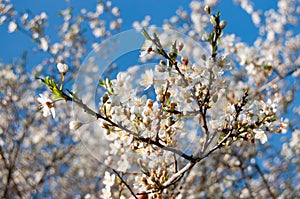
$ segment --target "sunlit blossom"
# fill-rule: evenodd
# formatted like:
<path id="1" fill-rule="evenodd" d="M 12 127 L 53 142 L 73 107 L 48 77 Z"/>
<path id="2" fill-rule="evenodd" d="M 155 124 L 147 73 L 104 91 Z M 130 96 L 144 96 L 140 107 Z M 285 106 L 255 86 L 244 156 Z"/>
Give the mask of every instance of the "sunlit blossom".
<path id="1" fill-rule="evenodd" d="M 39 96 L 37 99 L 41 105 L 42 110 L 43 112 L 43 116 L 46 117 L 50 115 L 52 115 L 53 118 L 55 118 L 55 110 L 53 104 L 53 102 L 48 98 L 42 94 L 39 94 L 40 98 Z"/>
<path id="2" fill-rule="evenodd" d="M 57 66 L 58 71 L 62 74 L 63 74 L 63 75 L 67 73 L 68 69 L 68 65 L 64 63 L 58 63 Z"/>
<path id="3" fill-rule="evenodd" d="M 101 37 L 105 35 L 105 28 L 103 27 L 98 27 L 94 29 L 93 32 L 94 36 L 97 38 Z"/>
<path id="4" fill-rule="evenodd" d="M 46 38 L 45 39 L 44 37 L 40 39 L 40 46 L 43 51 L 47 51 L 49 46 L 48 47 L 48 42 Z"/>
<path id="5" fill-rule="evenodd" d="M 112 10 L 112 14 L 118 17 L 119 15 L 120 17 L 120 12 L 118 7 L 113 7 Z"/>
<path id="6" fill-rule="evenodd" d="M 228 55 L 226 56 L 222 56 L 218 57 L 217 62 L 218 67 L 220 67 L 225 70 L 230 70 L 232 67 L 232 55 Z"/>
<path id="7" fill-rule="evenodd" d="M 9 33 L 13 33 L 17 28 L 17 24 L 13 21 L 11 21 L 8 26 L 8 31 Z"/>
<path id="8" fill-rule="evenodd" d="M 111 191 L 111 187 L 109 186 L 107 186 L 100 191 L 102 191 L 102 195 L 101 193 L 100 198 L 105 199 L 112 199 L 111 194 L 112 196 Z"/>
<path id="9" fill-rule="evenodd" d="M 145 45 L 143 45 L 141 50 L 142 50 L 140 54 L 140 57 L 144 57 L 144 56 L 153 52 L 153 45 L 152 41 L 148 40 L 146 40 L 144 44 Z"/>
<path id="10" fill-rule="evenodd" d="M 115 181 L 115 174 L 110 175 L 110 173 L 106 171 L 104 177 L 103 184 L 104 184 L 109 187 L 113 186 Z"/>
<path id="11" fill-rule="evenodd" d="M 280 121 L 279 127 L 282 133 L 285 134 L 287 132 L 288 128 L 289 120 L 288 119 L 284 119 L 284 121 L 282 117 Z"/>
<path id="12" fill-rule="evenodd" d="M 142 81 L 139 83 L 143 86 L 146 87 L 145 90 L 149 89 L 154 82 L 154 74 L 152 69 L 150 70 L 146 70 L 144 74 L 142 76 Z"/>
<path id="13" fill-rule="evenodd" d="M 267 135 L 266 137 L 265 131 L 264 131 L 260 129 L 254 129 L 253 132 L 255 133 L 255 137 L 253 138 L 258 139 L 260 140 L 262 144 L 266 143 L 268 139 L 267 140 Z"/>

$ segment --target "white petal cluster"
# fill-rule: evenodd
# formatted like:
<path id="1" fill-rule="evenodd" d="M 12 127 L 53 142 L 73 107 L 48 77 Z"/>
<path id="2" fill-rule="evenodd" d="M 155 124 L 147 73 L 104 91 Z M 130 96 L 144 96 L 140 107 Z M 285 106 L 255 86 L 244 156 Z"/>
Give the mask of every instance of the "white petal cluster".
<path id="1" fill-rule="evenodd" d="M 11 21 L 8 26 L 8 31 L 9 33 L 13 33 L 17 28 L 17 24 L 13 21 Z"/>
<path id="2" fill-rule="evenodd" d="M 255 134 L 255 139 L 259 139 L 260 140 L 262 144 L 266 143 L 268 139 L 267 138 L 267 137 L 264 131 L 259 129 L 254 129 L 253 131 Z"/>
<path id="3" fill-rule="evenodd" d="M 38 102 L 42 105 L 41 106 L 43 112 L 43 116 L 46 117 L 50 115 L 52 115 L 53 118 L 55 118 L 55 108 L 54 108 L 52 100 L 51 100 L 44 95 L 43 94 L 39 94 L 40 97 L 37 98 Z"/>
<path id="4" fill-rule="evenodd" d="M 49 46 L 48 42 L 46 38 L 42 37 L 40 40 L 40 47 L 43 51 L 47 51 Z"/>
<path id="5" fill-rule="evenodd" d="M 58 63 L 57 66 L 58 71 L 62 74 L 66 74 L 68 70 L 68 65 L 64 63 Z"/>
<path id="6" fill-rule="evenodd" d="M 115 178 L 116 180 L 115 174 L 110 175 L 110 173 L 106 171 L 104 177 L 103 184 L 106 186 L 100 191 L 102 192 L 100 196 L 100 197 L 104 199 L 111 199 L 112 197 L 111 187 L 115 184 Z"/>

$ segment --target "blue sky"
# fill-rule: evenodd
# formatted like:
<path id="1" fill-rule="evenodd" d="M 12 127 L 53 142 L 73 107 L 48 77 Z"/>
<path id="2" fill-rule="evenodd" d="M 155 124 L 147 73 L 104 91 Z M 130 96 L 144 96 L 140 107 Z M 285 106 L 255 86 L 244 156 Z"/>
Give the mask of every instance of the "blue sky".
<path id="1" fill-rule="evenodd" d="M 143 0 L 137 0 L 117 1 L 113 0 L 112 4 L 120 8 L 122 18 L 123 18 L 122 30 L 127 30 L 132 28 L 132 22 L 137 20 L 140 21 L 147 15 L 151 15 L 151 23 L 158 26 L 162 25 L 164 19 L 167 19 L 174 15 L 176 11 L 179 7 L 183 7 L 184 9 L 189 10 L 189 5 L 190 1 L 184 0 L 149 1 Z M 79 12 L 80 9 L 84 7 L 93 11 L 97 1 L 74 0 L 69 3 L 59 0 L 46 0 L 42 1 L 28 0 L 11 0 L 19 14 L 25 12 L 26 9 L 30 10 L 34 13 L 46 12 L 48 16 L 48 25 L 49 27 L 46 32 L 51 38 L 55 38 L 57 34 L 56 28 L 61 20 L 58 16 L 58 10 L 66 8 L 69 4 L 73 7 L 75 12 Z M 243 39 L 243 41 L 252 43 L 257 35 L 257 29 L 252 24 L 250 16 L 240 9 L 240 7 L 227 0 L 221 0 L 220 6 L 215 10 L 213 12 L 220 10 L 222 14 L 222 18 L 228 22 L 228 25 L 225 30 L 226 33 L 234 33 Z M 10 35 L 7 30 L 7 25 L 2 25 L 0 28 L 0 41 L 1 45 L 0 50 L 0 59 L 6 63 L 10 61 L 15 57 L 20 57 L 24 51 L 36 46 L 29 38 L 20 32 L 16 32 Z M 277 1 L 266 1 L 254 0 L 254 8 L 265 10 L 270 8 L 276 6 Z M 29 58 L 30 64 L 36 64 L 30 61 L 30 58 L 39 60 L 34 54 L 30 53 Z"/>

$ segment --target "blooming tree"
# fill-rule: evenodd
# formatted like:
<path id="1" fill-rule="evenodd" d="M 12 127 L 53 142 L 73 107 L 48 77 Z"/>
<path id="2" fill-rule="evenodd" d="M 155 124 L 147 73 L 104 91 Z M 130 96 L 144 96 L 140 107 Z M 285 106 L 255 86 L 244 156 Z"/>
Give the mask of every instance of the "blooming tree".
<path id="1" fill-rule="evenodd" d="M 248 13 L 259 30 L 259 34 L 253 45 L 242 42 L 234 35 L 225 35 L 226 21 L 219 12 L 215 11 L 216 1 L 190 1 L 191 13 L 181 9 L 160 28 L 149 24 L 149 18 L 133 23 L 134 30 L 113 36 L 105 29 L 118 30 L 121 24 L 120 11 L 109 2 L 97 4 L 95 13 L 81 9 L 81 15 L 74 17 L 71 8 L 60 12 L 64 21 L 60 33 L 62 41 L 51 44 L 49 36 L 44 35 L 44 24 L 47 19 L 46 12 L 29 19 L 29 14 L 22 14 L 19 19 L 11 4 L 1 3 L 2 23 L 7 23 L 9 33 L 20 30 L 37 42 L 41 51 L 49 53 L 49 57 L 35 70 L 35 82 L 22 69 L 26 62 L 22 61 L 3 67 L 1 87 L 6 88 L 1 97 L 3 107 L 7 107 L 3 113 L 4 122 L 1 126 L 1 157 L 3 197 L 26 196 L 42 197 L 53 196 L 60 197 L 111 198 L 200 198 L 225 197 L 256 198 L 299 197 L 299 132 L 297 121 L 299 110 L 295 102 L 300 64 L 299 54 L 300 36 L 292 27 L 298 23 L 297 15 L 300 11 L 299 1 L 288 1 L 280 0 L 277 10 L 267 10 L 264 15 L 248 1 L 235 1 Z M 123 68 L 116 59 L 133 50 L 141 50 L 137 64 Z M 83 29 L 86 21 L 95 38 L 103 38 L 103 43 L 93 43 L 86 40 Z M 33 92 L 39 91 L 36 100 L 43 113 L 35 113 L 32 94 L 28 93 L 27 85 L 32 85 Z M 108 28 L 100 18 L 105 13 L 114 16 Z M 128 38 L 138 38 L 138 34 L 144 38 L 142 46 L 137 42 L 126 43 Z M 93 46 L 93 51 L 82 61 L 88 45 Z M 270 137 L 282 137 L 282 147 L 280 141 L 270 141 Z M 123 42 L 127 48 L 119 51 Z M 45 85 L 42 92 L 39 82 Z M 44 68 L 48 63 L 54 68 Z M 24 98 L 30 103 L 24 106 Z M 6 121 L 16 121 L 12 125 Z"/>

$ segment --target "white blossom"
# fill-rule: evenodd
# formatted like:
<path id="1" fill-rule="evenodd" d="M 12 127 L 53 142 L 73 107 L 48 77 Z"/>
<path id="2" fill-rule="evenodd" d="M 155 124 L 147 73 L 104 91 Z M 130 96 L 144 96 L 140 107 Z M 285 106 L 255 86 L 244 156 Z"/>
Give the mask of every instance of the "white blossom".
<path id="1" fill-rule="evenodd" d="M 109 187 L 113 186 L 115 182 L 115 174 L 110 175 L 110 173 L 106 171 L 104 177 L 103 184 L 104 184 Z"/>
<path id="2" fill-rule="evenodd" d="M 57 65 L 57 67 L 58 71 L 62 74 L 66 74 L 68 70 L 68 65 L 64 63 L 60 63 L 60 61 Z"/>
<path id="3" fill-rule="evenodd" d="M 118 17 L 119 15 L 120 17 L 120 12 L 118 7 L 113 7 L 112 10 L 112 14 Z"/>
<path id="4" fill-rule="evenodd" d="M 44 12 L 43 11 L 40 15 L 40 18 L 44 20 L 48 18 L 47 14 Z"/>
<path id="5" fill-rule="evenodd" d="M 98 27 L 94 29 L 93 32 L 94 36 L 97 38 L 101 37 L 105 35 L 105 28 L 103 27 Z"/>
<path id="6" fill-rule="evenodd" d="M 153 42 L 148 40 L 147 39 L 142 47 L 142 50 L 140 54 L 140 57 L 144 57 L 144 56 L 153 52 Z"/>
<path id="7" fill-rule="evenodd" d="M 13 21 L 10 21 L 9 25 L 8 26 L 8 31 L 9 33 L 13 33 L 17 28 L 17 24 Z"/>
<path id="8" fill-rule="evenodd" d="M 111 187 L 109 186 L 107 186 L 100 191 L 102 191 L 102 195 L 101 193 L 100 198 L 105 199 L 112 199 L 111 194 L 112 196 L 111 191 Z"/>
<path id="9" fill-rule="evenodd" d="M 260 140 L 262 144 L 266 143 L 268 139 L 267 140 L 267 135 L 266 137 L 265 131 L 264 131 L 260 129 L 254 129 L 253 132 L 255 133 L 255 137 L 253 138 L 258 139 Z"/>
<path id="10" fill-rule="evenodd" d="M 166 53 L 170 53 L 170 45 L 177 40 L 178 54 L 176 61 L 178 70 L 174 67 L 173 62 L 157 54 L 151 62 L 158 65 L 155 71 L 150 64 L 144 72 L 139 65 L 121 72 L 112 72 L 106 81 L 104 86 L 97 90 L 98 106 L 90 103 L 85 99 L 95 97 L 88 87 L 96 82 L 89 76 L 85 81 L 78 80 L 81 87 L 85 89 L 83 93 L 78 92 L 78 96 L 86 106 L 79 106 L 79 111 L 75 111 L 83 122 L 86 118 L 80 116 L 95 117 L 100 124 L 83 129 L 83 123 L 77 120 L 69 121 L 69 128 L 73 130 L 79 129 L 77 135 L 64 133 L 64 125 L 41 125 L 37 131 L 32 127 L 25 136 L 23 145 L 27 152 L 34 148 L 39 150 L 46 143 L 47 147 L 39 153 L 25 154 L 25 165 L 35 163 L 31 157 L 43 163 L 42 167 L 38 164 L 34 176 L 24 170 L 24 177 L 18 177 L 16 171 L 12 179 L 18 184 L 24 184 L 23 178 L 30 180 L 45 166 L 49 165 L 49 172 L 45 173 L 45 182 L 50 186 L 61 186 L 67 190 L 62 197 L 77 197 L 77 193 L 86 198 L 113 198 L 118 197 L 131 198 L 128 189 L 118 189 L 119 180 L 115 174 L 108 172 L 108 167 L 99 167 L 100 162 L 117 170 L 135 193 L 148 192 L 144 195 L 137 195 L 138 198 L 160 197 L 157 187 L 173 177 L 177 160 L 179 164 L 178 171 L 185 166 L 184 157 L 167 150 L 172 149 L 184 152 L 194 158 L 199 150 L 204 155 L 215 146 L 223 148 L 224 156 L 222 160 L 206 157 L 202 163 L 187 171 L 189 175 L 176 198 L 215 197 L 266 198 L 269 193 L 261 178 L 248 179 L 257 172 L 254 166 L 257 153 L 251 149 L 255 145 L 246 145 L 252 150 L 239 150 L 241 146 L 256 139 L 263 144 L 268 141 L 267 132 L 285 133 L 288 128 L 287 120 L 279 120 L 285 105 L 293 99 L 289 93 L 298 94 L 289 87 L 299 73 L 299 69 L 286 81 L 285 75 L 294 70 L 300 64 L 300 59 L 296 56 L 299 49 L 299 37 L 293 37 L 295 33 L 284 31 L 297 16 L 292 10 L 300 9 L 290 5 L 292 1 L 283 0 L 278 3 L 278 11 L 274 9 L 266 12 L 256 11 L 249 0 L 236 0 L 249 14 L 255 25 L 259 25 L 259 35 L 253 45 L 240 42 L 235 35 L 226 36 L 228 31 L 223 31 L 217 43 L 218 51 L 216 57 L 211 57 L 211 42 L 203 42 L 204 46 L 194 45 L 202 39 L 208 41 L 211 33 L 214 29 L 210 23 L 210 9 L 204 7 L 207 3 L 212 9 L 212 15 L 216 15 L 215 6 L 217 0 L 208 0 L 202 1 L 192 0 L 191 5 L 191 16 L 181 17 L 184 11 L 180 9 L 162 25 L 163 29 L 156 32 Z M 23 16 L 20 22 L 40 45 L 40 50 L 47 51 L 54 56 L 39 65 L 38 75 L 47 63 L 53 64 L 66 59 L 76 70 L 84 59 L 86 44 L 96 46 L 105 59 L 110 57 L 105 55 L 108 45 L 103 48 L 102 39 L 84 41 L 86 33 L 99 37 L 111 34 L 109 28 L 113 30 L 119 29 L 121 23 L 120 10 L 109 2 L 105 4 L 100 2 L 92 11 L 82 10 L 78 19 L 76 10 L 67 9 L 61 12 L 63 21 L 58 31 L 63 40 L 50 44 L 51 35 L 43 35 L 48 32 L 33 31 L 46 29 L 43 20 L 48 18 L 46 14 Z M 262 169 L 268 171 L 265 175 L 269 182 L 270 190 L 280 198 L 289 198 L 289 191 L 280 176 L 281 166 L 285 167 L 299 162 L 299 131 L 292 123 L 293 130 L 291 138 L 282 148 L 281 154 L 290 160 L 281 159 L 280 154 L 270 161 L 267 150 L 260 156 L 267 166 Z M 10 108 L 9 103 L 21 101 L 19 108 L 22 116 L 25 97 L 14 93 L 14 89 L 8 86 L 0 100 L 4 108 L 3 112 Z M 60 146 L 67 147 L 65 135 L 78 141 L 79 136 L 87 150 L 80 150 L 79 146 L 72 146 L 66 158 L 62 156 L 66 153 L 56 153 Z M 43 115 L 55 117 L 54 101 L 40 94 L 38 100 L 43 110 Z M 1 83 L 16 84 L 23 83 L 17 72 L 14 68 L 11 73 L 1 69 L 0 75 Z M 139 59 L 146 62 L 159 48 L 150 40 L 146 40 Z M 71 168 L 67 171 L 74 177 L 74 184 L 68 184 L 69 180 L 60 176 L 58 181 L 53 173 L 64 164 L 66 160 Z M 141 29 L 148 26 L 152 35 L 154 25 L 149 27 L 150 17 L 146 17 L 142 22 L 134 22 L 134 28 Z M 9 120 L 0 121 L 0 134 L 6 133 L 5 128 L 14 115 L 0 112 L 1 118 L 9 116 Z M 95 61 L 88 64 L 87 70 L 92 73 L 102 64 Z M 10 148 L 5 135 L 0 140 L 5 155 Z M 141 158 L 151 177 L 142 172 L 136 160 Z M 59 62 L 56 69 L 63 74 L 68 71 L 68 65 Z M 236 181 L 249 181 L 247 188 L 233 186 Z M 235 172 L 242 162 L 245 169 L 242 178 L 239 173 Z M 12 18 L 1 17 L 0 22 L 15 20 L 11 6 Z M 200 192 L 197 182 L 204 177 L 205 181 Z M 167 188 L 163 194 L 165 198 L 170 198 L 172 193 Z M 219 26 L 227 29 L 223 16 L 221 16 Z M 60 111 L 59 116 L 67 119 L 68 112 Z M 180 35 L 180 31 L 192 40 L 187 42 Z M 222 176 L 225 180 L 221 180 L 216 183 L 213 176 Z M 173 29 L 178 31 L 175 35 L 165 33 Z M 249 151 L 253 152 L 251 161 L 243 161 L 249 157 Z M 52 166 L 52 157 L 60 156 Z M 99 188 L 89 190 L 91 183 Z M 76 187 L 82 187 L 83 193 L 79 193 Z M 86 30 L 80 22 L 87 22 Z M 157 56 L 162 59 L 163 64 L 156 60 Z M 216 18 L 212 17 L 212 23 L 217 24 Z M 112 50 L 116 52 L 118 47 L 113 45 Z M 18 93 L 27 89 L 15 89 Z M 34 121 L 28 128 L 40 122 Z M 64 88 L 71 86 L 69 80 Z M 53 74 L 54 81 L 60 78 Z M 184 43 L 184 48 L 180 48 L 180 42 Z M 15 141 L 18 136 L 10 135 Z M 73 78 L 75 74 L 69 73 L 69 77 Z M 276 164 L 276 158 L 283 162 Z M 48 183 L 48 173 L 52 176 Z M 233 70 L 225 73 L 226 68 Z M 91 111 L 84 111 L 87 106 Z M 55 151 L 50 151 L 53 144 Z M 12 26 L 13 33 L 17 27 Z M 106 73 L 101 74 L 105 80 Z M 97 113 L 89 115 L 93 110 Z M 39 157 L 45 153 L 44 159 Z M 235 141 L 234 147 L 229 146 Z M 215 150 L 215 155 L 221 151 Z M 205 172 L 209 166 L 210 172 Z M 237 66 L 232 69 L 233 63 Z M 56 197 L 61 197 L 59 192 Z M 60 105 L 66 104 L 61 101 Z M 185 58 L 180 62 L 181 57 Z"/>
<path id="11" fill-rule="evenodd" d="M 102 14 L 104 10 L 104 8 L 103 4 L 98 4 L 96 7 L 96 11 L 98 14 Z"/>
<path id="12" fill-rule="evenodd" d="M 47 39 L 43 37 L 43 38 L 40 39 L 40 46 L 43 51 L 47 51 L 48 49 L 48 43 Z"/>
<path id="13" fill-rule="evenodd" d="M 126 172 L 130 167 L 130 165 L 128 161 L 128 158 L 125 154 L 121 156 L 120 159 L 117 164 L 118 164 L 118 166 L 117 170 L 122 172 Z"/>
<path id="14" fill-rule="evenodd" d="M 1 16 L 0 19 L 0 25 L 1 25 L 6 21 L 7 17 L 8 16 L 3 15 L 5 16 Z"/>
<path id="15" fill-rule="evenodd" d="M 282 117 L 280 121 L 279 127 L 282 133 L 285 134 L 287 132 L 288 128 L 289 120 L 288 119 L 284 119 L 284 121 Z"/>
<path id="16" fill-rule="evenodd" d="M 43 116 L 46 117 L 50 115 L 52 115 L 53 118 L 55 118 L 55 110 L 53 104 L 53 102 L 48 98 L 42 94 L 39 94 L 40 98 L 39 96 L 37 99 L 41 105 L 43 113 Z"/>
<path id="17" fill-rule="evenodd" d="M 152 69 L 150 70 L 146 70 L 144 74 L 142 76 L 142 81 L 139 83 L 143 86 L 146 87 L 145 90 L 149 89 L 154 82 L 154 74 Z"/>

